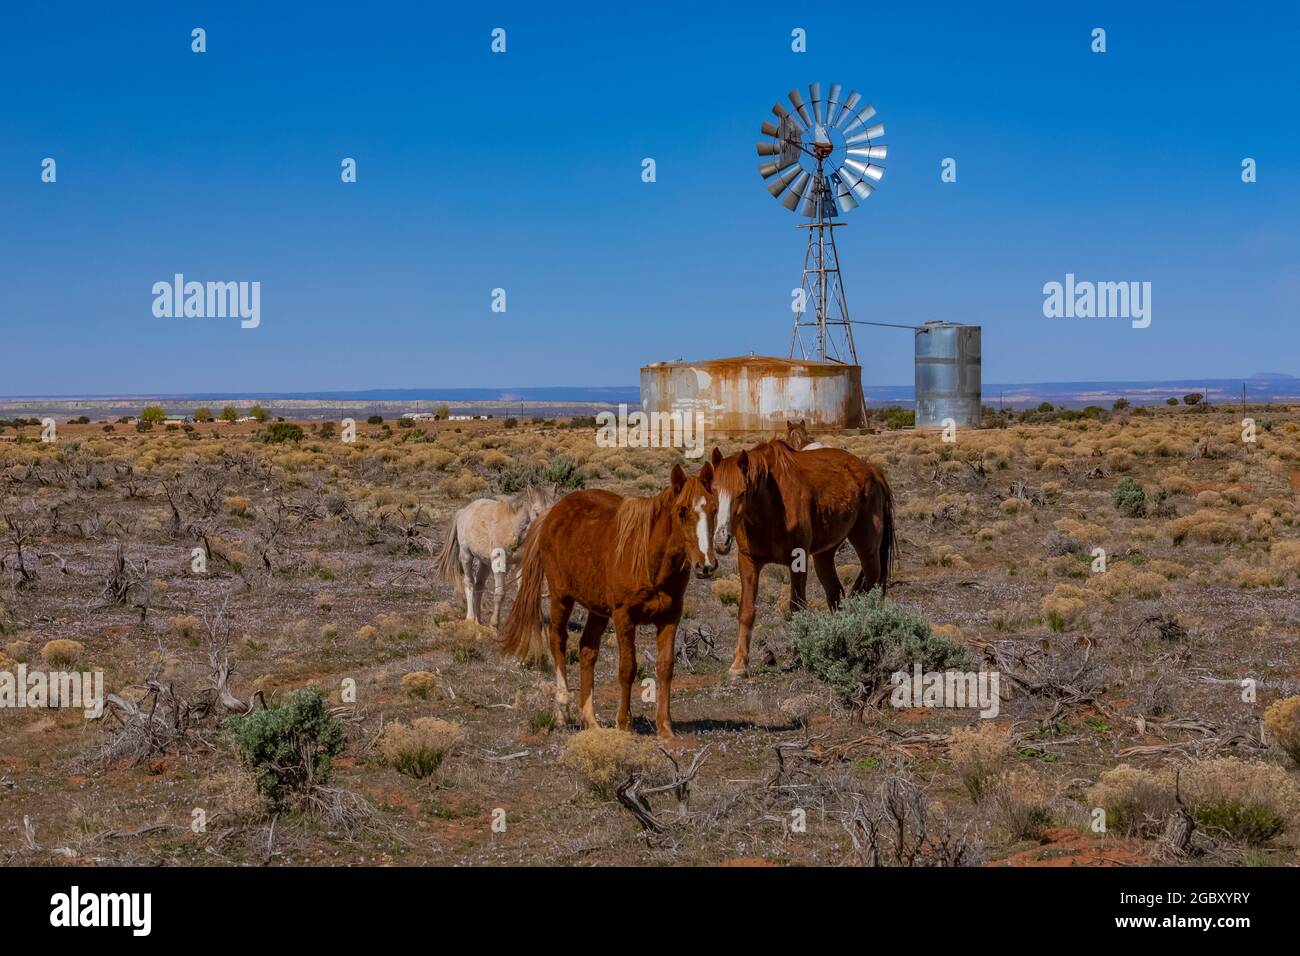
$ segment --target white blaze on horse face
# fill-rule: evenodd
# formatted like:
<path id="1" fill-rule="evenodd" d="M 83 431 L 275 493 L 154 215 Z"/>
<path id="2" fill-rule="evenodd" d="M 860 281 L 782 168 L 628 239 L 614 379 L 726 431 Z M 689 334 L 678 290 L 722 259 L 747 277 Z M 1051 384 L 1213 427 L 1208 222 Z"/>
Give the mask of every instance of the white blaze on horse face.
<path id="1" fill-rule="evenodd" d="M 730 514 L 732 501 L 730 492 L 726 491 L 720 491 L 718 497 L 718 512 L 716 526 L 717 531 L 729 535 L 730 531 Z"/>
<path id="2" fill-rule="evenodd" d="M 698 516 L 697 525 L 697 542 L 703 561 L 707 564 L 709 563 L 710 545 L 708 530 L 708 517 L 706 509 L 706 501 L 705 497 L 700 497 L 694 505 L 694 509 Z"/>

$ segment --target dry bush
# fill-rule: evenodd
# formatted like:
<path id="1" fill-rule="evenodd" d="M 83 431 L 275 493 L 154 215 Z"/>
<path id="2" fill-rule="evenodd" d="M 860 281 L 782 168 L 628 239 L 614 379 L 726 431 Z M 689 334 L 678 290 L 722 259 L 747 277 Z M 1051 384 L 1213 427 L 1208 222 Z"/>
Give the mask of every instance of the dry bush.
<path id="1" fill-rule="evenodd" d="M 647 771 L 654 759 L 655 747 L 651 741 L 619 729 L 598 727 L 584 730 L 576 734 L 569 742 L 560 758 L 560 764 L 579 778 L 590 791 L 603 798 L 613 797 L 615 787 L 633 774 Z"/>
<path id="2" fill-rule="evenodd" d="M 1264 718 L 1264 727 L 1271 740 L 1290 757 L 1296 764 L 1300 766 L 1300 696 L 1293 696 L 1276 701 L 1267 708 Z"/>
<path id="3" fill-rule="evenodd" d="M 228 497 L 223 500 L 223 504 L 229 514 L 236 516 L 241 516 L 246 515 L 250 502 L 247 497 L 237 495 Z"/>
<path id="4" fill-rule="evenodd" d="M 1065 517 L 1054 521 L 1054 528 L 1062 535 L 1069 539 L 1085 543 L 1087 545 L 1095 545 L 1107 537 L 1108 533 L 1104 527 L 1095 523 Z"/>
<path id="5" fill-rule="evenodd" d="M 463 732 L 458 724 L 433 717 L 424 717 L 415 719 L 411 726 L 399 723 L 388 724 L 377 744 L 381 756 L 399 772 L 421 779 L 429 776 L 438 770 L 445 760 L 463 741 Z"/>
<path id="6" fill-rule="evenodd" d="M 190 615 L 180 615 L 172 618 L 170 622 L 172 633 L 178 638 L 185 640 L 192 640 L 199 632 L 201 623 L 197 617 Z"/>
<path id="7" fill-rule="evenodd" d="M 989 721 L 982 721 L 975 726 L 958 728 L 952 732 L 949 743 L 948 753 L 972 800 L 978 804 L 990 791 L 993 784 L 1001 774 L 1010 753 L 1010 748 L 1005 730 Z"/>
<path id="8" fill-rule="evenodd" d="M 739 604 L 742 588 L 738 577 L 730 576 L 714 580 L 712 587 L 714 593 L 723 605 L 735 605 Z"/>
<path id="9" fill-rule="evenodd" d="M 1183 769 L 1181 777 L 1182 796 L 1198 826 L 1208 830 L 1226 833 L 1230 838 L 1252 845 L 1263 845 L 1284 832 L 1295 832 L 1300 822 L 1300 787 L 1282 768 L 1272 764 L 1242 760 L 1235 757 L 1220 757 L 1194 761 Z"/>
<path id="10" fill-rule="evenodd" d="M 400 689 L 403 694 L 413 698 L 427 700 L 437 688 L 437 677 L 430 671 L 417 671 L 405 674 L 400 681 Z"/>
<path id="11" fill-rule="evenodd" d="M 1047 619 L 1049 626 L 1054 630 L 1067 630 L 1082 620 L 1087 612 L 1090 595 L 1087 590 L 1070 584 L 1058 584 L 1051 593 L 1042 598 L 1039 605 L 1042 613 Z"/>
<path id="12" fill-rule="evenodd" d="M 1189 538 L 1215 544 L 1224 544 L 1236 542 L 1242 538 L 1242 530 L 1221 514 L 1209 509 L 1200 509 L 1192 514 L 1170 521 L 1167 527 L 1174 544 L 1180 544 Z"/>
<path id="13" fill-rule="evenodd" d="M 1052 812 L 1057 795 L 1051 782 L 1026 769 L 1016 768 L 1001 774 L 992 788 L 992 794 L 999 821 L 1015 839 L 1040 839 L 1052 820 Z"/>
<path id="14" fill-rule="evenodd" d="M 48 642 L 42 647 L 41 654 L 43 660 L 51 667 L 58 669 L 73 667 L 77 662 L 84 651 L 84 645 L 77 641 L 68 639 L 56 639 Z"/>
<path id="15" fill-rule="evenodd" d="M 1300 541 L 1293 540 L 1275 542 L 1270 546 L 1268 558 L 1270 566 L 1279 571 L 1292 573 L 1300 575 Z"/>
<path id="16" fill-rule="evenodd" d="M 1131 836 L 1156 837 L 1162 832 L 1166 821 L 1175 804 L 1173 788 L 1168 780 L 1147 770 L 1122 764 L 1102 773 L 1097 783 L 1087 790 L 1086 797 L 1090 805 L 1105 809 L 1107 829 Z"/>
<path id="17" fill-rule="evenodd" d="M 1092 575 L 1088 581 L 1088 588 L 1110 600 L 1127 597 L 1144 598 L 1156 598 L 1165 593 L 1169 586 L 1168 580 L 1160 574 L 1147 570 L 1140 570 L 1132 564 L 1122 562 L 1109 565 L 1105 572 Z"/>

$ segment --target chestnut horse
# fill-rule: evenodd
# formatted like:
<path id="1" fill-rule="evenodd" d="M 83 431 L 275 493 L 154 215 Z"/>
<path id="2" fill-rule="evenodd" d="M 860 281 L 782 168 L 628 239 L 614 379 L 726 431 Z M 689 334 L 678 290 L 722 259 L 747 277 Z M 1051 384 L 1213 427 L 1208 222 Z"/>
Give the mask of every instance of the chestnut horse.
<path id="1" fill-rule="evenodd" d="M 673 468 L 670 486 L 652 498 L 623 497 L 601 489 L 575 492 L 558 501 L 529 531 L 524 543 L 519 592 L 505 625 L 501 653 L 522 658 L 542 659 L 545 650 L 541 611 L 543 583 L 549 588 L 550 616 L 549 649 L 555 672 L 557 712 L 566 715 L 569 698 L 566 673 L 567 625 L 575 603 L 587 609 L 587 621 L 580 638 L 580 711 L 584 728 L 598 727 L 592 699 L 594 673 L 604 629 L 612 618 L 618 642 L 620 694 L 616 726 L 629 730 L 631 689 L 636 674 L 635 637 L 638 624 L 657 627 L 656 669 L 657 729 L 659 737 L 672 737 L 670 699 L 675 651 L 675 636 L 692 567 L 700 578 L 710 577 L 718 565 L 713 542 L 719 503 L 713 491 L 714 468 L 706 461 L 698 476 L 688 476 L 678 464 Z"/>
<path id="2" fill-rule="evenodd" d="M 786 421 L 787 432 L 785 440 L 795 451 L 812 450 L 829 447 L 820 442 L 813 441 L 808 433 L 806 419 L 802 419 L 798 421 Z"/>
<path id="3" fill-rule="evenodd" d="M 778 438 L 725 458 L 716 447 L 711 458 L 715 468 L 714 486 L 719 500 L 715 551 L 725 555 L 736 541 L 741 584 L 738 637 L 729 675 L 734 680 L 747 675 L 749 649 L 761 568 L 771 562 L 790 568 L 790 610 L 794 612 L 806 607 L 807 564 L 810 558 L 832 609 L 838 607 L 843 592 L 834 563 L 835 552 L 847 537 L 858 555 L 861 569 L 850 591 L 854 594 L 887 585 L 895 542 L 892 491 L 881 469 L 846 451 L 833 448 L 797 451 Z"/>

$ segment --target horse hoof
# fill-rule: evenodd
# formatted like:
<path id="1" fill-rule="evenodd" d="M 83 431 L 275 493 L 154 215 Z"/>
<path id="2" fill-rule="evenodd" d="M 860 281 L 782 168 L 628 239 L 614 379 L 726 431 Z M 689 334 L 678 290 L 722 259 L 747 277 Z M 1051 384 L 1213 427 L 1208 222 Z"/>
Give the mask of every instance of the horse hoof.
<path id="1" fill-rule="evenodd" d="M 729 669 L 727 676 L 728 682 L 732 684 L 737 684 L 746 680 L 749 676 L 747 668 L 741 670 Z"/>

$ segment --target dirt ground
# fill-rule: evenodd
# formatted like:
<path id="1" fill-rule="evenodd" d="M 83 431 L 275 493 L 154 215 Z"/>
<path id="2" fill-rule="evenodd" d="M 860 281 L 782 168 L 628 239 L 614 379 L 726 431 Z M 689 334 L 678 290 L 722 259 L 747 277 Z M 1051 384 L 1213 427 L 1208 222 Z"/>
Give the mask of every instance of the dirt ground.
<path id="1" fill-rule="evenodd" d="M 77 641 L 76 669 L 103 670 L 108 692 L 148 704 L 151 679 L 186 701 L 199 699 L 225 654 L 233 696 L 277 703 L 311 682 L 326 692 L 348 735 L 329 785 L 356 798 L 347 813 L 266 813 L 217 717 L 201 715 L 150 753 L 112 751 L 121 720 L 64 709 L 0 709 L 0 859 L 12 864 L 837 865 L 867 862 L 861 813 L 901 783 L 916 788 L 936 842 L 966 840 L 965 863 L 1035 866 L 1296 863 L 1297 826 L 1255 846 L 1203 831 L 1194 856 L 1180 855 L 1158 834 L 1096 832 L 1088 789 L 1119 763 L 1158 772 L 1225 755 L 1300 773 L 1260 732 L 1265 707 L 1300 691 L 1299 408 L 1255 408 L 1256 441 L 1243 441 L 1243 409 L 1177 408 L 959 432 L 955 442 L 912 430 L 815 437 L 879 463 L 894 484 L 900 552 L 889 596 L 1002 675 L 1001 714 L 986 722 L 973 710 L 850 706 L 794 662 L 783 614 L 785 571 L 765 570 L 749 680 L 733 685 L 725 677 L 736 634 L 736 556 L 724 556 L 717 581 L 691 581 L 672 697 L 678 738 L 657 758 L 663 778 L 707 748 L 682 807 L 669 791 L 646 797 L 661 830 L 648 832 L 619 800 L 595 794 L 558 761 L 578 728 L 552 724 L 550 674 L 497 656 L 492 631 L 465 622 L 463 596 L 430 572 L 453 512 L 521 466 L 572 458 L 588 486 L 645 495 L 665 485 L 677 450 L 598 448 L 592 428 L 520 421 L 360 424 L 355 443 L 307 421 L 301 442 L 261 443 L 256 424 L 202 424 L 183 429 L 60 424 L 55 444 L 28 426 L 0 447 L 0 667 L 42 667 L 42 648 L 56 638 Z M 974 798 L 949 747 L 954 729 L 994 726 L 1006 745 L 996 771 L 1045 807 L 1044 827 L 1017 825 L 1027 796 Z M 386 725 L 428 716 L 458 723 L 464 741 L 434 775 L 418 780 L 384 762 L 375 744 Z M 615 649 L 608 633 L 597 675 L 597 714 L 613 723 Z M 1113 488 L 1127 475 L 1144 487 L 1149 510 L 1136 518 L 1118 513 Z M 654 705 L 634 698 L 635 732 L 652 740 Z M 402 692 L 401 678 L 416 671 L 434 675 L 425 698 Z M 771 435 L 709 436 L 726 454 Z M 853 580 L 855 557 L 847 546 L 838 557 L 842 579 Z M 655 672 L 646 632 L 638 644 L 642 673 Z M 819 585 L 809 576 L 811 604 L 825 607 Z M 195 548 L 207 559 L 206 573 L 194 572 Z M 1096 548 L 1105 549 L 1106 571 L 1095 572 Z"/>

